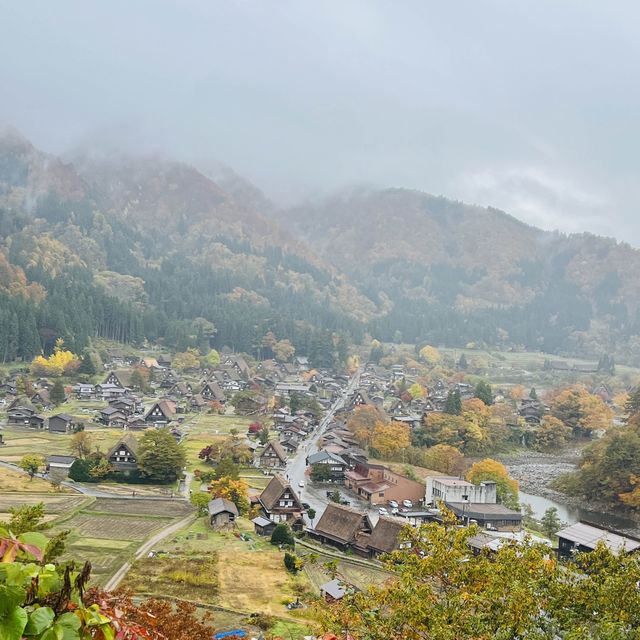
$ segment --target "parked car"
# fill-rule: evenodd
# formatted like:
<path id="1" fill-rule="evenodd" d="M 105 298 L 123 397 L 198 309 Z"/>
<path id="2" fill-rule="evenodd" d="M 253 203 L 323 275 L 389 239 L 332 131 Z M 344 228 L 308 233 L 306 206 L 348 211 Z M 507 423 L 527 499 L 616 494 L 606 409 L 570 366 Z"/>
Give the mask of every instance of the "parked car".
<path id="1" fill-rule="evenodd" d="M 397 508 L 392 508 L 391 510 L 391 514 L 393 515 L 397 515 L 399 511 L 399 509 Z"/>
<path id="2" fill-rule="evenodd" d="M 379 515 L 383 516 L 388 515 L 388 510 L 384 507 L 380 507 L 379 510 Z"/>
<path id="3" fill-rule="evenodd" d="M 302 480 L 300 480 L 298 484 L 298 486 L 302 488 L 303 487 L 305 486 L 305 482 Z"/>
<path id="4" fill-rule="evenodd" d="M 413 504 L 411 500 L 403 500 L 402 503 L 403 507 L 407 509 L 411 509 L 413 506 Z"/>
<path id="5" fill-rule="evenodd" d="M 399 506 L 397 501 L 393 500 L 389 500 L 389 507 L 391 507 L 393 509 L 397 509 Z"/>

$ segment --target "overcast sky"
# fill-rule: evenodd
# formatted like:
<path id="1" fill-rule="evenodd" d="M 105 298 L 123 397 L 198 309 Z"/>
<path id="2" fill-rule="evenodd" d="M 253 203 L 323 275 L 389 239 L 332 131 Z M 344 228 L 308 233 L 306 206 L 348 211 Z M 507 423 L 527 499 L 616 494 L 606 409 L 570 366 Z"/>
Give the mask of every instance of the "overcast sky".
<path id="1" fill-rule="evenodd" d="M 90 143 L 133 150 L 157 150 L 185 159 L 200 157 L 220 160 L 248 177 L 272 197 L 287 200 L 351 184 L 411 187 L 474 203 L 496 206 L 542 228 L 603 233 L 640 245 L 640 5 L 636 2 L 545 1 L 315 0 L 108 0 L 0 0 L 0 121 L 13 124 L 45 150 L 59 153 Z"/>

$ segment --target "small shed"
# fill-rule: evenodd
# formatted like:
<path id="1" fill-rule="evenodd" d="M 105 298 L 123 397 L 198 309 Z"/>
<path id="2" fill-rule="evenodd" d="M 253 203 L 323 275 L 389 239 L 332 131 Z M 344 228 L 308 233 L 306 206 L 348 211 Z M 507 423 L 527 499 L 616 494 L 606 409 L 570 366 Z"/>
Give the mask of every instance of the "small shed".
<path id="1" fill-rule="evenodd" d="M 236 505 L 231 501 L 221 498 L 215 498 L 209 502 L 208 507 L 209 520 L 212 527 L 216 528 L 220 528 L 225 526 L 234 525 L 236 519 L 239 515 Z"/>
<path id="2" fill-rule="evenodd" d="M 46 460 L 46 465 L 50 479 L 55 480 L 62 481 L 66 479 L 73 464 L 76 460 L 76 457 L 63 455 L 50 455 Z"/>
<path id="3" fill-rule="evenodd" d="M 74 422 L 73 417 L 67 414 L 62 413 L 50 417 L 48 421 L 48 429 L 50 433 L 68 433 L 73 430 Z"/>
<path id="4" fill-rule="evenodd" d="M 276 526 L 276 523 L 268 519 L 261 516 L 258 516 L 252 520 L 254 525 L 254 529 L 256 534 L 262 536 L 270 536 Z"/>
<path id="5" fill-rule="evenodd" d="M 320 586 L 320 592 L 322 597 L 328 602 L 334 602 L 342 599 L 347 592 L 346 585 L 337 579 L 335 579 Z"/>

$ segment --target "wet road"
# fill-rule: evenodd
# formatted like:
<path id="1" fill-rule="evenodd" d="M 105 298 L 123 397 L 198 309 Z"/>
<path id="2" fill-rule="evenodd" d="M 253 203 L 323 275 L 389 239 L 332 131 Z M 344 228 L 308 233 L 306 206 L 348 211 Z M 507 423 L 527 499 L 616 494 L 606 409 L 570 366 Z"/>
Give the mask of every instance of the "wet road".
<path id="1" fill-rule="evenodd" d="M 315 523 L 319 520 L 329 501 L 325 493 L 330 485 L 314 486 L 310 483 L 305 462 L 307 457 L 318 451 L 318 442 L 333 419 L 336 412 L 343 408 L 345 401 L 358 387 L 362 369 L 358 369 L 351 378 L 342 395 L 334 403 L 316 428 L 301 444 L 294 457 L 290 458 L 287 465 L 286 473 L 291 486 L 298 494 L 301 501 L 310 505 L 316 512 Z M 378 510 L 369 506 L 366 502 L 356 499 L 344 491 L 343 487 L 338 486 L 342 494 L 350 501 L 352 506 L 368 511 L 374 523 L 378 521 Z M 300 481 L 304 482 L 304 487 L 299 486 Z M 306 522 L 310 524 L 309 520 L 305 517 Z"/>

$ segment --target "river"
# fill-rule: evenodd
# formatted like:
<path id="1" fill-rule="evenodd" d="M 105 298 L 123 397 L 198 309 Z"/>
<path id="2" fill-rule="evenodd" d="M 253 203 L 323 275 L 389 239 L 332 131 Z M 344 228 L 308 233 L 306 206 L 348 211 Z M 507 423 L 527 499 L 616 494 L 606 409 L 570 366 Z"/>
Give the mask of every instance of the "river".
<path id="1" fill-rule="evenodd" d="M 559 502 L 552 499 L 519 491 L 519 500 L 521 505 L 528 504 L 533 510 L 534 518 L 539 520 L 548 508 L 553 507 L 557 508 L 558 516 L 564 523 L 571 524 L 581 520 L 629 533 L 640 534 L 640 523 L 622 515 L 606 513 Z"/>
<path id="2" fill-rule="evenodd" d="M 569 524 L 582 520 L 614 529 L 633 535 L 640 536 L 640 523 L 623 513 L 605 512 L 597 505 L 579 504 L 573 499 L 567 498 L 561 493 L 550 488 L 552 481 L 560 475 L 574 470 L 580 454 L 579 447 L 559 454 L 543 454 L 535 452 L 528 452 L 512 456 L 505 456 L 502 460 L 512 477 L 518 480 L 523 491 L 518 492 L 520 503 L 531 505 L 535 519 L 540 519 L 547 508 L 556 507 L 560 520 Z"/>

